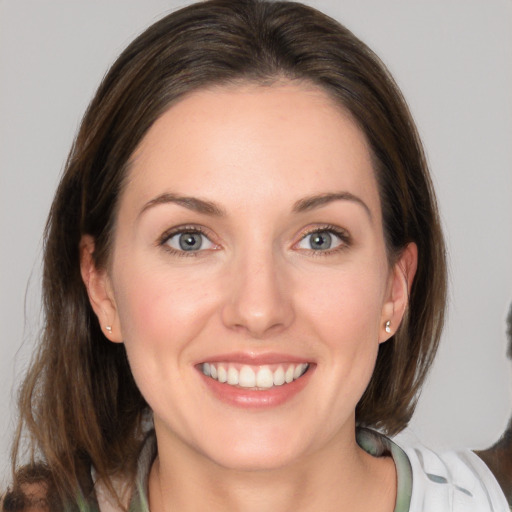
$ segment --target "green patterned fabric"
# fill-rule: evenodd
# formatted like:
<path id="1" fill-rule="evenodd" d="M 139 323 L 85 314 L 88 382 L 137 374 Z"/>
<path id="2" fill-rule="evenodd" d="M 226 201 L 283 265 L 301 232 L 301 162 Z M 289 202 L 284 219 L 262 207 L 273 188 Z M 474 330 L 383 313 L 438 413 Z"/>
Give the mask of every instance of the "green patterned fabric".
<path id="1" fill-rule="evenodd" d="M 510 512 L 504 495 L 493 475 L 484 463 L 475 454 L 468 450 L 437 453 L 419 444 L 407 445 L 402 448 L 388 438 L 377 432 L 361 428 L 356 431 L 356 439 L 361 448 L 374 457 L 391 456 L 395 464 L 397 476 L 397 497 L 394 512 Z M 148 480 L 151 467 L 156 455 L 156 439 L 153 433 L 147 437 L 140 455 L 135 488 L 129 504 L 129 512 L 150 512 L 147 498 Z M 100 512 L 97 501 L 87 503 L 81 498 L 70 510 L 82 512 Z"/>
<path id="2" fill-rule="evenodd" d="M 357 441 L 360 446 L 371 455 L 377 457 L 391 455 L 396 465 L 398 485 L 397 490 L 397 500 L 394 512 L 408 512 L 411 497 L 412 483 L 412 475 L 410 463 L 405 452 L 388 438 L 374 431 L 367 429 L 357 429 Z M 129 508 L 129 512 L 150 512 L 147 497 L 148 481 L 150 470 L 156 454 L 156 441 L 154 436 L 150 436 L 146 441 L 140 456 L 136 482 L 136 488 L 131 499 Z M 81 500 L 82 506 L 79 507 L 80 512 L 99 512 L 98 504 L 87 505 Z"/>
<path id="3" fill-rule="evenodd" d="M 394 512 L 510 512 L 504 495 L 491 472 L 475 454 L 468 450 L 437 453 L 419 444 L 401 447 L 380 433 L 367 429 L 357 429 L 356 438 L 359 446 L 374 457 L 391 456 L 395 464 L 397 477 L 397 496 Z M 150 512 L 147 498 L 148 480 L 151 467 L 156 455 L 156 439 L 153 433 L 147 437 L 140 455 L 135 488 L 129 504 L 129 512 Z M 82 499 L 71 509 L 83 512 L 100 512 L 98 503 L 87 503 Z"/>
<path id="4" fill-rule="evenodd" d="M 412 492 L 412 467 L 406 454 L 399 446 L 383 435 L 371 430 L 362 428 L 357 430 L 356 437 L 359 446 L 372 456 L 378 457 L 387 455 L 391 455 L 396 466 L 397 478 L 397 497 L 394 512 L 409 512 Z"/>
<path id="5" fill-rule="evenodd" d="M 511 512 L 504 494 L 492 472 L 478 456 L 469 450 L 435 452 L 417 442 L 407 443 L 402 438 L 401 447 L 378 432 L 362 428 L 357 430 L 356 437 L 359 446 L 374 457 L 391 456 L 395 464 L 397 477 L 397 496 L 394 512 Z M 130 512 L 150 512 L 148 502 L 148 481 L 151 468 L 157 454 L 155 433 L 150 431 L 143 445 L 139 458 L 135 485 L 127 507 Z M 66 512 L 101 512 L 100 502 L 105 510 L 113 510 L 116 501 L 99 482 L 94 485 L 95 475 L 94 469 L 90 475 L 90 480 L 84 483 L 84 489 L 95 489 L 95 494 L 86 499 L 81 494 L 73 503 L 63 507 Z"/>

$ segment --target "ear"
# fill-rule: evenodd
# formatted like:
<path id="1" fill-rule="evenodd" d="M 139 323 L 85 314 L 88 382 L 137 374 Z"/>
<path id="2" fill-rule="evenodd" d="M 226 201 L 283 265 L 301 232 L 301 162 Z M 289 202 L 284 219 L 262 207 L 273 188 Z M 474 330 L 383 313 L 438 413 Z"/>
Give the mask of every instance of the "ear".
<path id="1" fill-rule="evenodd" d="M 112 342 L 121 343 L 122 338 L 116 304 L 110 278 L 106 269 L 98 269 L 94 261 L 94 252 L 95 246 L 94 237 L 85 234 L 81 239 L 79 248 L 80 250 L 80 260 L 81 276 L 87 290 L 90 303 L 98 319 L 99 323 L 104 335 Z"/>
<path id="2" fill-rule="evenodd" d="M 418 256 L 418 251 L 415 243 L 409 243 L 404 249 L 397 261 L 391 270 L 388 284 L 387 295 L 382 311 L 379 341 L 381 343 L 388 340 L 398 329 L 407 309 L 409 301 L 409 295 L 417 268 Z"/>

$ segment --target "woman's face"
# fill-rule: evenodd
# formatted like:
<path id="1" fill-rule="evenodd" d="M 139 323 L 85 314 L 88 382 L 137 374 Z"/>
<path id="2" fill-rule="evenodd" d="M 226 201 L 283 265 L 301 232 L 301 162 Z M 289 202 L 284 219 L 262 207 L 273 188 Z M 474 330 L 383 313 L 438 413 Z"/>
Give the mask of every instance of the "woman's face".
<path id="1" fill-rule="evenodd" d="M 322 451 L 335 443 L 353 443 L 355 408 L 372 375 L 379 344 L 391 336 L 384 331 L 387 319 L 397 328 L 405 302 L 402 272 L 389 267 L 384 240 L 379 196 L 366 139 L 353 121 L 319 89 L 290 83 L 266 87 L 251 85 L 210 89 L 191 94 L 173 106 L 152 126 L 133 156 L 126 186 L 120 201 L 113 251 L 108 273 L 97 271 L 99 285 L 90 294 L 102 325 L 112 324 L 111 340 L 124 343 L 137 385 L 152 409 L 160 449 L 195 453 L 228 468 L 275 468 Z"/>

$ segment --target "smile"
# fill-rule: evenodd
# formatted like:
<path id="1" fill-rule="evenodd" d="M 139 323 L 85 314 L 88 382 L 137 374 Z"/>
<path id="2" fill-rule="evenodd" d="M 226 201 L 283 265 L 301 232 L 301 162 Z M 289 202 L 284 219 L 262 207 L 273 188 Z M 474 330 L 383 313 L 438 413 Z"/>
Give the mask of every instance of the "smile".
<path id="1" fill-rule="evenodd" d="M 295 364 L 291 363 L 258 366 L 242 365 L 231 363 L 211 363 L 205 362 L 200 367 L 203 374 L 221 383 L 236 387 L 264 390 L 291 383 L 304 375 L 309 367 L 308 363 Z"/>

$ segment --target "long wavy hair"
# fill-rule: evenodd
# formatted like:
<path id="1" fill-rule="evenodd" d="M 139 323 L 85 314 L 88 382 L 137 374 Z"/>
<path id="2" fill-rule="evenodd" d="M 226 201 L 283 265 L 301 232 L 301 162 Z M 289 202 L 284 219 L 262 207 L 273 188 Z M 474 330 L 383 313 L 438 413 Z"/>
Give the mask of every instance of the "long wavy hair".
<path id="1" fill-rule="evenodd" d="M 12 455 L 14 471 L 19 463 L 24 439 L 28 442 L 33 464 L 41 460 L 52 476 L 52 483 L 63 501 L 91 495 L 90 473 L 93 466 L 98 477 L 110 487 L 112 474 L 133 477 L 149 410 L 133 379 L 123 345 L 111 343 L 104 337 L 90 305 L 80 273 L 79 243 L 83 234 L 91 235 L 95 241 L 94 262 L 99 268 L 108 264 L 117 210 L 128 160 L 156 119 L 183 96 L 203 87 L 244 82 L 269 85 L 278 80 L 305 81 L 321 88 L 349 112 L 364 133 L 371 152 L 382 205 L 384 231 L 389 261 L 393 261 L 410 241 L 418 245 L 419 260 L 406 316 L 396 334 L 380 347 L 373 378 L 356 408 L 356 424 L 377 428 L 391 435 L 402 430 L 410 420 L 423 382 L 437 348 L 443 324 L 446 298 L 445 248 L 434 193 L 421 143 L 407 106 L 395 82 L 377 56 L 345 27 L 315 9 L 293 2 L 250 0 L 211 0 L 190 5 L 161 19 L 136 38 L 117 59 L 103 80 L 84 117 L 70 153 L 46 224 L 44 252 L 43 299 L 45 322 L 39 345 L 19 394 L 20 419 Z"/>

